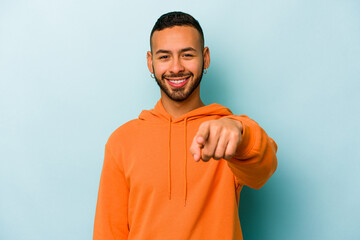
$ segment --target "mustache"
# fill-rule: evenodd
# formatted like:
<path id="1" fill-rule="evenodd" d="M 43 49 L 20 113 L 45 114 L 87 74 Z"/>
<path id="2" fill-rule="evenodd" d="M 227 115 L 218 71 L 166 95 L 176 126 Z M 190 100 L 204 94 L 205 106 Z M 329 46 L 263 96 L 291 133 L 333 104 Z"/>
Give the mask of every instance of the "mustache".
<path id="1" fill-rule="evenodd" d="M 165 74 L 161 77 L 166 78 L 175 78 L 188 77 L 193 75 L 190 73 L 180 73 L 178 74 L 173 74 L 165 75 Z"/>

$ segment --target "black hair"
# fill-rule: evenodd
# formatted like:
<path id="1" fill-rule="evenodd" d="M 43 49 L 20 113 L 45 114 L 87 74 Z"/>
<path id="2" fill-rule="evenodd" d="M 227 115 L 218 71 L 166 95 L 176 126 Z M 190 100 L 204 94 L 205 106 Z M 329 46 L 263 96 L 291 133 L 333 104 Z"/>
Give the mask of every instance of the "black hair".
<path id="1" fill-rule="evenodd" d="M 201 38 L 201 42 L 202 48 L 204 45 L 204 35 L 201 27 L 198 21 L 189 14 L 182 12 L 178 11 L 174 11 L 162 15 L 157 21 L 154 26 L 151 32 L 150 37 L 150 47 L 151 45 L 151 39 L 155 31 L 160 31 L 166 28 L 170 28 L 176 26 L 189 26 L 193 27 L 199 31 Z"/>

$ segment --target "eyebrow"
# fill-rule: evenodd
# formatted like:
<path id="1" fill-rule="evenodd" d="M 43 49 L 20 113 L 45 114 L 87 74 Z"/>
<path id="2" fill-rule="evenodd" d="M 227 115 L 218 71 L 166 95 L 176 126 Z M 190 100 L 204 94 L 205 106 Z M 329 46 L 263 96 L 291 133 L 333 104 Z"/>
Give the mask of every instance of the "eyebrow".
<path id="1" fill-rule="evenodd" d="M 195 51 L 197 50 L 191 47 L 186 47 L 188 48 L 181 49 L 180 52 L 184 52 L 191 51 L 197 52 Z M 166 53 L 168 54 L 172 52 L 168 50 L 158 49 L 160 50 L 156 51 L 155 55 L 158 54 L 162 53 Z"/>

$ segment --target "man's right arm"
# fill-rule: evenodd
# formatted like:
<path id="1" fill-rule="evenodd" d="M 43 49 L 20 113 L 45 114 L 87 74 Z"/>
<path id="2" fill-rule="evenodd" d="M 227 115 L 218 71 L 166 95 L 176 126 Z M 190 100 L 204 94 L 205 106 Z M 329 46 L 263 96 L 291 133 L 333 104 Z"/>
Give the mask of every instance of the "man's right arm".
<path id="1" fill-rule="evenodd" d="M 129 231 L 128 222 L 128 201 L 129 191 L 125 179 L 123 167 L 120 159 L 115 158 L 108 142 L 105 147 L 105 156 L 100 181 L 95 217 L 93 237 L 93 240 L 104 240 L 127 239 Z"/>

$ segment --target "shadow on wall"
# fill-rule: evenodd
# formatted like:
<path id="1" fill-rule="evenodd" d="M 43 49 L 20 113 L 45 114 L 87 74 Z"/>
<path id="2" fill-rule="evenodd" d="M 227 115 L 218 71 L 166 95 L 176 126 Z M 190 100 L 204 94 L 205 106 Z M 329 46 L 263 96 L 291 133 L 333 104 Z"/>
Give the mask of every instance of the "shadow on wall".
<path id="1" fill-rule="evenodd" d="M 289 239 L 288 232 L 295 233 L 300 231 L 296 216 L 299 216 L 299 209 L 304 208 L 301 206 L 296 206 L 296 203 L 302 202 L 301 199 L 302 189 L 306 186 L 301 186 L 301 180 L 297 180 L 298 177 L 288 174 L 293 171 L 289 171 L 285 167 L 281 165 L 282 160 L 287 159 L 284 155 L 278 152 L 277 156 L 278 160 L 278 167 L 275 173 L 261 189 L 257 190 L 244 186 L 240 194 L 239 215 L 244 239 L 257 239 L 264 240 L 285 239 Z M 299 195 L 294 195 L 295 192 L 299 192 Z M 295 188 L 299 190 L 294 190 Z"/>

